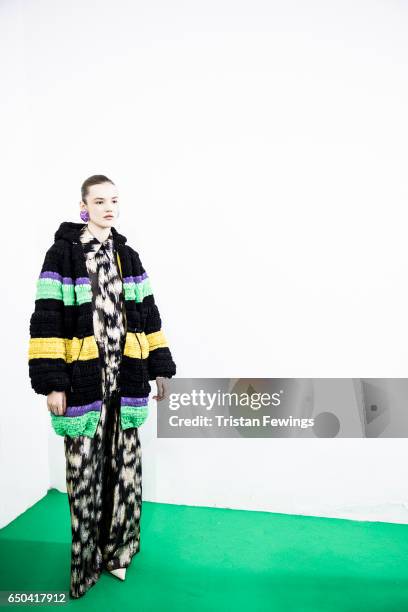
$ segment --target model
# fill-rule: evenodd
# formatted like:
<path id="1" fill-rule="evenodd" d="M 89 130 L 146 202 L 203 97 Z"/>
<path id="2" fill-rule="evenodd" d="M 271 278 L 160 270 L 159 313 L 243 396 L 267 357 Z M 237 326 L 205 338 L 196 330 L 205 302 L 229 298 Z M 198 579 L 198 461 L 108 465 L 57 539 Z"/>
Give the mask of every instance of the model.
<path id="1" fill-rule="evenodd" d="M 161 401 L 169 395 L 169 380 L 177 371 L 162 328 L 160 314 L 153 295 L 149 278 L 138 254 L 114 227 L 119 211 L 118 187 L 104 175 L 95 175 L 84 181 L 81 191 L 80 213 L 83 223 L 63 222 L 55 234 L 54 244 L 47 251 L 38 280 L 34 311 L 31 317 L 28 361 L 31 384 L 35 392 L 46 396 L 53 430 L 64 438 L 67 489 L 70 510 L 72 539 L 71 554 L 70 597 L 82 597 L 97 581 L 104 568 L 124 581 L 126 570 L 135 554 L 140 551 L 140 523 L 142 504 L 142 477 L 141 448 L 138 430 L 149 414 L 150 380 L 156 380 L 158 393 L 152 398 Z"/>

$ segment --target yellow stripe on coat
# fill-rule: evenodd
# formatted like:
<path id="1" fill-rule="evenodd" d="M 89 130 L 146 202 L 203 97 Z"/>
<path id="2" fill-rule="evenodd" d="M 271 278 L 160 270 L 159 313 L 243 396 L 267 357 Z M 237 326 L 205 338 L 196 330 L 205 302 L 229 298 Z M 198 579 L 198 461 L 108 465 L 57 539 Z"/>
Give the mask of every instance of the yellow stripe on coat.
<path id="1" fill-rule="evenodd" d="M 62 359 L 66 362 L 66 346 L 64 338 L 52 337 L 48 337 L 44 338 L 29 338 L 29 347 L 28 356 L 29 360 L 41 358 L 50 359 Z"/>
<path id="2" fill-rule="evenodd" d="M 126 340 L 124 350 L 124 355 L 133 358 L 141 358 L 146 359 L 149 354 L 149 344 L 147 340 L 146 334 L 143 332 L 129 332 L 129 330 L 126 334 Z"/>
<path id="3" fill-rule="evenodd" d="M 68 363 L 77 360 L 79 355 L 79 360 L 88 360 L 98 358 L 99 352 L 94 335 L 79 339 L 77 336 L 71 339 L 52 337 L 38 338 L 30 338 L 29 343 L 29 359 L 45 358 L 52 359 L 62 359 Z"/>
<path id="4" fill-rule="evenodd" d="M 149 343 L 149 347 L 150 351 L 155 350 L 153 349 L 168 347 L 167 339 L 166 338 L 162 330 L 159 330 L 159 331 L 148 334 L 146 336 Z"/>
<path id="5" fill-rule="evenodd" d="M 75 361 L 79 358 L 80 361 L 98 358 L 99 350 L 94 335 L 88 336 L 83 339 L 76 337 L 68 339 L 54 337 L 38 338 L 30 338 L 29 345 L 29 359 L 43 358 L 56 359 L 62 359 L 68 363 Z M 124 350 L 124 355 L 134 358 L 141 358 L 145 359 L 149 356 L 149 352 L 161 347 L 168 347 L 167 341 L 162 330 L 149 334 L 142 332 L 127 332 Z"/>

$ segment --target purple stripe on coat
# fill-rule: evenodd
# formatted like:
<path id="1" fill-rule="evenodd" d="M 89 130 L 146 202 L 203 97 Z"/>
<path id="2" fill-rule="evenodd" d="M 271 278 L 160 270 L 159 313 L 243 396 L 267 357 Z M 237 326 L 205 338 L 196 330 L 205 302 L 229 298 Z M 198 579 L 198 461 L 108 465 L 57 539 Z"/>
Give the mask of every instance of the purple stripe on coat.
<path id="1" fill-rule="evenodd" d="M 121 405 L 134 406 L 143 406 L 148 404 L 148 396 L 146 397 L 121 397 Z"/>
<path id="2" fill-rule="evenodd" d="M 45 271 L 40 274 L 40 279 L 44 279 L 46 278 L 56 280 L 66 285 L 72 285 L 73 283 L 73 279 L 69 277 L 62 277 L 58 272 L 52 271 Z"/>
<path id="3" fill-rule="evenodd" d="M 60 281 L 61 283 L 62 281 L 62 277 L 58 272 L 50 271 L 45 271 L 41 273 L 39 278 L 47 278 Z"/>
<path id="4" fill-rule="evenodd" d="M 102 403 L 101 399 L 92 403 L 83 405 L 67 407 L 66 411 L 64 416 L 70 417 L 79 416 L 91 411 L 95 411 L 100 412 Z"/>
<path id="5" fill-rule="evenodd" d="M 90 281 L 89 277 L 79 277 L 75 279 L 75 283 L 76 285 L 85 284 L 90 285 Z"/>
<path id="6" fill-rule="evenodd" d="M 146 279 L 148 276 L 146 272 L 145 271 L 142 275 L 134 276 L 128 276 L 123 278 L 123 281 L 128 283 L 132 282 L 139 283 Z"/>

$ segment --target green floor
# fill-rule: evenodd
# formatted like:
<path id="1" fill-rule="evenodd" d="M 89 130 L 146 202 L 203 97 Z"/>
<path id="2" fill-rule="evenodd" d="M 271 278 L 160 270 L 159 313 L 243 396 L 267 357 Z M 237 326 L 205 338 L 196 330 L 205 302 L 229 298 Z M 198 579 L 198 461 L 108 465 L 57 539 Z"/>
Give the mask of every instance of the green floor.
<path id="1" fill-rule="evenodd" d="M 144 502 L 141 526 L 141 552 L 134 557 L 124 583 L 105 572 L 86 595 L 65 605 L 79 610 L 97 606 L 99 611 L 193 611 L 279 611 L 314 612 L 327 611 L 408 612 L 408 526 L 389 523 L 374 523 L 237 510 L 201 508 Z M 70 522 L 67 495 L 51 489 L 43 499 L 0 532 L 0 590 L 35 591 L 68 591 L 70 560 Z"/>

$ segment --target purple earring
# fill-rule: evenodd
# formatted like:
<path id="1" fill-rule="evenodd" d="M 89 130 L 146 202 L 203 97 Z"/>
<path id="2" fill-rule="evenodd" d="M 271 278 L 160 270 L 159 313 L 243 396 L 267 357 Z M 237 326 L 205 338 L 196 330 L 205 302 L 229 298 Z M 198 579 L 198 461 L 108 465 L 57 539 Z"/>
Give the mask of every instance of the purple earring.
<path id="1" fill-rule="evenodd" d="M 81 210 L 80 214 L 81 220 L 85 222 L 89 221 L 89 215 L 88 211 L 84 209 L 85 210 Z"/>

